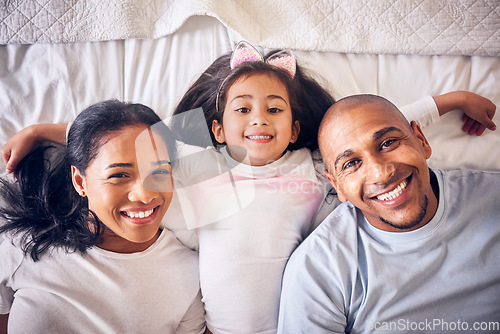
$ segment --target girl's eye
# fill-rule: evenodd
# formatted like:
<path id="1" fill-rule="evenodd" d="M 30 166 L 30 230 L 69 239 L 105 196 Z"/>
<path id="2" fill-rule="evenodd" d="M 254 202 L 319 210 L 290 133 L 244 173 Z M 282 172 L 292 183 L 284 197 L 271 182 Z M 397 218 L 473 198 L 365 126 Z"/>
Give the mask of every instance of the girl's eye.
<path id="1" fill-rule="evenodd" d="M 166 169 L 158 169 L 154 171 L 153 170 L 152 175 L 164 176 L 166 176 L 170 175 L 170 170 Z"/>
<path id="2" fill-rule="evenodd" d="M 276 108 L 270 108 L 269 107 L 268 112 L 273 114 L 278 113 L 282 111 L 282 109 Z"/>
<path id="3" fill-rule="evenodd" d="M 241 108 L 236 109 L 237 112 L 240 113 L 245 114 L 249 112 L 251 110 L 248 108 L 243 107 Z"/>

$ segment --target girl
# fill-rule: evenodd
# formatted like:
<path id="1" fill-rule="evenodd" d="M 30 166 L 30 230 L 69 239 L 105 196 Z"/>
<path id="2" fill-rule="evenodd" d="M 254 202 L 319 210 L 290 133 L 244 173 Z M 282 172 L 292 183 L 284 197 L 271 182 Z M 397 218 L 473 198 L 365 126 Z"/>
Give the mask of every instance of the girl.
<path id="1" fill-rule="evenodd" d="M 179 243 L 170 231 L 160 228 L 160 223 L 172 199 L 172 183 L 170 161 L 175 160 L 176 150 L 173 135 L 152 110 L 144 106 L 113 101 L 107 101 L 92 106 L 80 113 L 70 128 L 66 149 L 41 147 L 28 155 L 19 165 L 18 184 L 1 181 L 2 192 L 8 205 L 0 210 L 0 215 L 6 222 L 0 228 L 9 239 L 0 244 L 0 306 L 1 332 L 14 332 L 101 333 L 117 332 L 130 333 L 202 333 L 204 329 L 204 312 L 199 291 L 197 254 Z M 46 154 L 50 151 L 53 156 L 47 161 Z"/>
<path id="2" fill-rule="evenodd" d="M 286 262 L 294 249 L 338 202 L 333 195 L 324 200 L 328 182 L 323 179 L 321 162 L 317 159 L 313 160 L 311 151 L 317 148 L 317 129 L 324 113 L 334 101 L 331 95 L 297 65 L 292 54 L 273 52 L 263 57 L 248 44 L 242 43 L 233 52 L 218 59 L 205 71 L 184 96 L 175 111 L 174 126 L 177 136 L 187 143 L 202 145 L 206 143 L 193 141 L 208 126 L 212 131 L 211 135 L 214 146 L 179 162 L 176 172 L 180 187 L 176 188 L 181 197 L 186 220 L 198 226 L 199 242 L 200 278 L 208 328 L 215 333 L 276 333 L 281 279 Z M 490 101 L 471 93 L 457 92 L 434 98 L 442 113 L 457 108 L 456 100 L 475 119 L 486 120 L 491 107 Z M 430 97 L 413 108 L 418 112 L 425 111 L 424 116 L 436 111 L 434 103 Z M 203 107 L 207 124 L 193 122 L 189 112 L 183 111 Z M 29 135 L 19 133 L 18 142 L 40 139 L 36 133 L 42 128 L 38 126 L 27 130 Z M 23 149 L 22 145 L 6 145 L 3 155 L 11 158 Z M 64 132 L 59 129 L 60 139 L 64 142 Z M 471 99 L 461 103 L 463 94 Z M 320 214 L 315 213 L 320 205 L 324 207 Z"/>

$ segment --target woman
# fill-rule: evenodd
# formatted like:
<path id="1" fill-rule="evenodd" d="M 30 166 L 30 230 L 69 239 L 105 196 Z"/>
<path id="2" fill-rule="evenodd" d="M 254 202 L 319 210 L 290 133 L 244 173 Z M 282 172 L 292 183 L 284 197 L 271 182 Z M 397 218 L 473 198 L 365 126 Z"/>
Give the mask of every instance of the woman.
<path id="1" fill-rule="evenodd" d="M 142 105 L 124 103 L 117 101 L 105 101 L 87 108 L 75 120 L 70 129 L 66 147 L 53 148 L 41 147 L 29 154 L 19 166 L 17 184 L 1 183 L 7 206 L 0 210 L 0 215 L 6 222 L 0 228 L 12 242 L 5 240 L 0 246 L 0 318 L 3 331 L 19 332 L 126 333 L 202 333 L 205 327 L 203 306 L 199 291 L 198 266 L 197 254 L 180 244 L 170 231 L 160 228 L 160 223 L 172 199 L 171 161 L 175 159 L 175 141 L 170 131 L 152 110 Z M 44 158 L 51 152 L 51 159 Z"/>

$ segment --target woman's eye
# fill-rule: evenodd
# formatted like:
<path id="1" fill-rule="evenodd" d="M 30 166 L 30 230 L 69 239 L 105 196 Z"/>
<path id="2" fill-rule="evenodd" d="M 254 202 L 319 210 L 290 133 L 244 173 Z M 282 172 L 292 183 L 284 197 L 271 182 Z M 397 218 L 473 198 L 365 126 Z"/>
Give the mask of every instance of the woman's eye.
<path id="1" fill-rule="evenodd" d="M 128 177 L 128 175 L 124 173 L 116 173 L 111 175 L 107 178 L 110 179 L 119 179 Z"/>
<path id="2" fill-rule="evenodd" d="M 278 113 L 282 111 L 282 109 L 278 108 L 270 108 L 269 107 L 268 112 L 273 114 L 275 113 Z"/>

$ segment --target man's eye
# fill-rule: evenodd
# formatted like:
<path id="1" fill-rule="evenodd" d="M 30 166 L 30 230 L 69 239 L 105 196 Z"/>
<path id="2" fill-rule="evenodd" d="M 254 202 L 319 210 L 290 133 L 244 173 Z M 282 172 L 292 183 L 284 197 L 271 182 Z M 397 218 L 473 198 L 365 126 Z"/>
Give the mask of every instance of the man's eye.
<path id="1" fill-rule="evenodd" d="M 360 161 L 358 160 L 352 160 L 347 162 L 343 165 L 342 170 L 351 169 L 357 167 Z"/>
<path id="2" fill-rule="evenodd" d="M 282 111 L 282 109 L 278 108 L 270 108 L 269 107 L 268 112 L 273 114 L 278 113 Z"/>
<path id="3" fill-rule="evenodd" d="M 380 145 L 381 150 L 382 149 L 393 148 L 397 147 L 397 145 L 399 142 L 399 140 L 395 139 L 389 139 L 385 141 Z"/>

